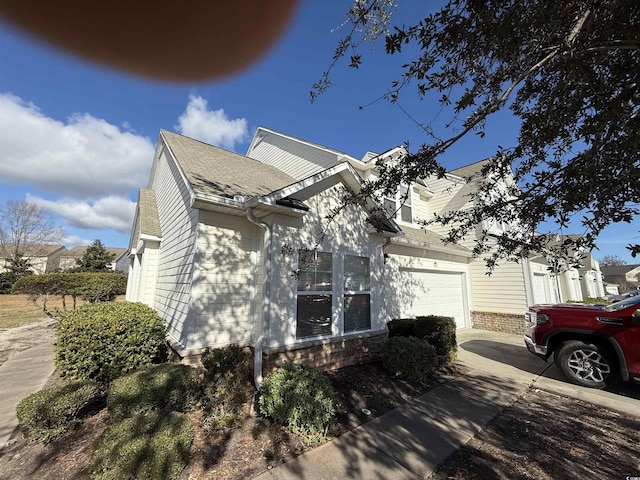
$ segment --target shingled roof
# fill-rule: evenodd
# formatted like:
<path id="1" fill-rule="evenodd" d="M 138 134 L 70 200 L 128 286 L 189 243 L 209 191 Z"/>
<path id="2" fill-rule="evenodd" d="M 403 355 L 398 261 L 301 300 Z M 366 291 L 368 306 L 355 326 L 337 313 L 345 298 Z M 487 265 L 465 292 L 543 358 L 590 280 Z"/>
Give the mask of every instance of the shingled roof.
<path id="1" fill-rule="evenodd" d="M 481 170 L 491 159 L 486 159 L 449 171 L 448 173 L 470 180 L 480 175 Z"/>
<path id="2" fill-rule="evenodd" d="M 237 195 L 244 196 L 262 196 L 295 183 L 296 179 L 273 167 L 256 160 L 180 135 L 161 129 L 161 133 L 195 193 L 210 194 L 231 198 Z"/>
<path id="3" fill-rule="evenodd" d="M 141 234 L 149 235 L 157 237 L 162 237 L 157 205 L 155 191 L 149 189 L 141 188 L 140 187 L 139 192 L 138 209 L 139 207 L 138 218 L 140 223 L 139 228 Z"/>
<path id="4" fill-rule="evenodd" d="M 464 246 L 453 244 L 445 244 L 443 237 L 429 230 L 402 226 L 401 228 L 404 234 L 404 239 L 413 242 L 424 244 L 426 244 L 437 247 L 446 247 L 454 251 L 458 251 L 461 253 L 471 253 L 471 251 Z"/>
<path id="5" fill-rule="evenodd" d="M 88 247 L 86 246 L 77 246 L 64 253 L 59 257 L 64 258 L 73 258 L 73 259 L 82 257 L 86 251 Z M 126 248 L 119 248 L 105 247 L 105 250 L 109 253 L 115 255 L 114 259 L 118 259 L 129 250 Z"/>

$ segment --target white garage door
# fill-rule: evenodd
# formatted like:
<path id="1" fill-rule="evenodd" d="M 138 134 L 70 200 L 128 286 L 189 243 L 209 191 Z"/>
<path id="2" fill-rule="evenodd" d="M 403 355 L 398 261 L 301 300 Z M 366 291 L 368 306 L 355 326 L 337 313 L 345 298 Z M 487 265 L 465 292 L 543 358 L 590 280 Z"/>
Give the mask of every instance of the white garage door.
<path id="1" fill-rule="evenodd" d="M 545 275 L 535 274 L 533 276 L 533 295 L 535 304 L 542 304 L 549 303 L 548 296 L 545 287 L 545 282 L 546 280 Z"/>
<path id="2" fill-rule="evenodd" d="M 408 301 L 404 312 L 406 316 L 416 316 L 435 315 L 450 316 L 454 318 L 458 328 L 466 327 L 465 316 L 465 307 L 463 281 L 463 275 L 459 273 L 449 273 L 406 270 L 399 272 L 403 278 L 404 287 L 410 289 L 411 295 L 403 295 Z"/>

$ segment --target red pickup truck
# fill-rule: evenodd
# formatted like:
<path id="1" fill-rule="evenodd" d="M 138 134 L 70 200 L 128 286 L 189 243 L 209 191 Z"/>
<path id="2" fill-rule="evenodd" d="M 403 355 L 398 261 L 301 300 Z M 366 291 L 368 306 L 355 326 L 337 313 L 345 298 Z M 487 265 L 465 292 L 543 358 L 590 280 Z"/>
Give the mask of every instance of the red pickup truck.
<path id="1" fill-rule="evenodd" d="M 601 388 L 614 384 L 618 380 L 632 380 L 640 382 L 640 296 L 636 296 L 608 305 L 587 305 L 567 304 L 530 306 L 525 315 L 525 343 L 529 351 L 546 361 L 552 354 L 556 364 L 572 382 L 586 387 Z"/>

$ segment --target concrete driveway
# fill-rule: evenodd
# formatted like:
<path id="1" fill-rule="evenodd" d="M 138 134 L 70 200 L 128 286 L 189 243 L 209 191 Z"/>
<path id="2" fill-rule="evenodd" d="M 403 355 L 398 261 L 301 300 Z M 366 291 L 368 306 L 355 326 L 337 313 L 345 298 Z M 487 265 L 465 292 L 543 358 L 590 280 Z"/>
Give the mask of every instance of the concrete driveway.
<path id="1" fill-rule="evenodd" d="M 604 390 L 589 389 L 570 383 L 552 361 L 546 363 L 528 352 L 524 344 L 522 336 L 474 329 L 457 331 L 459 362 L 471 368 L 502 378 L 508 378 L 515 382 L 528 384 L 549 392 L 578 399 L 634 417 L 640 416 L 640 384 L 625 382 Z"/>

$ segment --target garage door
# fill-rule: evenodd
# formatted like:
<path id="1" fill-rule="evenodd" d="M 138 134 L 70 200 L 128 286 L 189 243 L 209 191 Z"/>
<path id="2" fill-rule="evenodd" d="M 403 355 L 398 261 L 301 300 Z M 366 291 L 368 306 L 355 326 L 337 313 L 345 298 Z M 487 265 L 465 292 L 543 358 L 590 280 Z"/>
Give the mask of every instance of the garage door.
<path id="1" fill-rule="evenodd" d="M 535 304 L 541 304 L 550 303 L 546 292 L 545 285 L 546 280 L 545 275 L 538 274 L 534 274 L 533 279 L 533 295 Z"/>
<path id="2" fill-rule="evenodd" d="M 440 315 L 453 317 L 458 328 L 466 327 L 465 316 L 465 307 L 463 281 L 463 275 L 459 273 L 450 273 L 407 270 L 399 272 L 403 278 L 403 286 L 412 293 L 403 296 L 409 305 L 405 305 L 404 312 L 406 316 Z"/>

